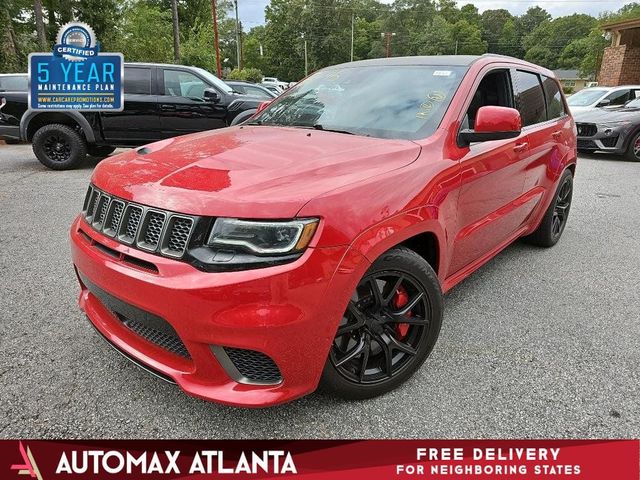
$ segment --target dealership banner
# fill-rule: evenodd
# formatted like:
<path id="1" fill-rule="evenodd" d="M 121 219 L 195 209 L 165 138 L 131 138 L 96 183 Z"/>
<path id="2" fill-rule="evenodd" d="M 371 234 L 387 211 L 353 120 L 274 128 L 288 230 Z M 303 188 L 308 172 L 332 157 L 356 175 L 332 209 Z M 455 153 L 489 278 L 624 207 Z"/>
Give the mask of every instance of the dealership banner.
<path id="1" fill-rule="evenodd" d="M 435 440 L 285 441 L 87 441 L 1 440 L 0 445 L 1 480 L 116 479 L 239 478 L 258 478 L 263 479 L 290 476 L 313 479 L 466 479 L 531 479 L 636 480 L 640 479 L 640 440 L 534 440 L 530 441 L 480 440 L 441 441 Z"/>

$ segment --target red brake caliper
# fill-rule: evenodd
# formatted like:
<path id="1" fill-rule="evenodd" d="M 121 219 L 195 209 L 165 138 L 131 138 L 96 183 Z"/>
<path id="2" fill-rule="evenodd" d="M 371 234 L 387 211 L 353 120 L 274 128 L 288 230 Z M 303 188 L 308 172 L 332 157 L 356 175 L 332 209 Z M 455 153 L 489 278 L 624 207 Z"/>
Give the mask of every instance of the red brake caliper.
<path id="1" fill-rule="evenodd" d="M 403 307 L 407 304 L 409 300 L 409 296 L 405 288 L 401 284 L 395 294 L 392 301 L 394 308 L 399 309 Z M 403 323 L 396 323 L 396 331 L 398 334 L 400 339 L 404 338 L 407 334 L 411 325 Z M 409 318 L 413 315 L 410 311 L 407 315 Z"/>

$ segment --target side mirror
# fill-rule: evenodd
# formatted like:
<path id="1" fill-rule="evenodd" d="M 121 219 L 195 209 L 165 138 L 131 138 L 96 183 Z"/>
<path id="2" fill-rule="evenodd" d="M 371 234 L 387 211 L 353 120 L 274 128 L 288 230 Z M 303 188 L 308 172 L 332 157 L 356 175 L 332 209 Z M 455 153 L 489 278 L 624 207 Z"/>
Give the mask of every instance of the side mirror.
<path id="1" fill-rule="evenodd" d="M 521 132 L 521 120 L 520 113 L 515 109 L 506 107 L 494 106 L 486 106 L 479 108 L 476 115 L 474 129 L 464 129 L 459 132 L 458 139 L 458 146 L 465 147 L 472 143 L 515 138 L 519 136 Z"/>
<path id="2" fill-rule="evenodd" d="M 606 98 L 602 100 L 597 104 L 597 107 L 602 107 L 610 105 L 611 101 L 610 99 Z"/>
<path id="3" fill-rule="evenodd" d="M 205 101 L 213 103 L 218 103 L 220 100 L 220 96 L 216 90 L 212 88 L 205 88 L 204 91 L 204 97 Z"/>

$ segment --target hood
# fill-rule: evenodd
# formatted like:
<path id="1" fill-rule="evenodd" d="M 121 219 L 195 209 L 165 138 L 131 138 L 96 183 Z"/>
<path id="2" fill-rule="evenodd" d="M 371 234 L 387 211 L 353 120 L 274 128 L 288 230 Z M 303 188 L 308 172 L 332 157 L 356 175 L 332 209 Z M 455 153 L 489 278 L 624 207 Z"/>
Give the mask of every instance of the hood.
<path id="1" fill-rule="evenodd" d="M 618 107 L 616 108 L 599 108 L 592 110 L 582 112 L 574 114 L 574 121 L 581 123 L 594 123 L 599 124 L 627 120 L 640 122 L 640 108 L 632 108 Z"/>
<path id="2" fill-rule="evenodd" d="M 116 196 L 144 204 L 187 214 L 252 218 L 286 218 L 294 216 L 306 202 L 324 193 L 407 165 L 415 160 L 420 152 L 420 147 L 411 141 L 381 139 L 298 128 L 258 126 L 239 126 L 168 139 L 148 145 L 144 150 L 134 149 L 101 162 L 94 172 L 93 181 L 96 186 Z"/>

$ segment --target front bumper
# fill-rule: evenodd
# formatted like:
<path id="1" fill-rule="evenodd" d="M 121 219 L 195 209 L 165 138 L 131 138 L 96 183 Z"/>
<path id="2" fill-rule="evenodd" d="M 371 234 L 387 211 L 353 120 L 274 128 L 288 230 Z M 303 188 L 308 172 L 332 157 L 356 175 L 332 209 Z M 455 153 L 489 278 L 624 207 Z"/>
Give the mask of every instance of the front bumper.
<path id="1" fill-rule="evenodd" d="M 20 140 L 20 135 L 19 126 L 5 125 L 0 125 L 0 139 Z"/>
<path id="2" fill-rule="evenodd" d="M 186 392 L 194 396 L 236 406 L 259 407 L 287 402 L 316 389 L 336 329 L 362 269 L 367 269 L 366 261 L 345 247 L 309 248 L 301 258 L 289 264 L 248 271 L 216 273 L 203 272 L 186 263 L 150 254 L 125 246 L 91 229 L 79 216 L 71 227 L 72 256 L 81 284 L 79 304 L 98 331 L 120 351 L 145 367 L 175 382 Z M 240 378 L 218 353 L 224 347 L 260 352 L 274 361 L 282 375 L 280 383 L 264 385 Z M 160 341 L 152 341 L 128 327 L 121 314 L 126 305 L 141 315 L 164 320 L 173 329 L 188 352 L 186 357 Z M 153 263 L 157 272 L 144 268 Z"/>
<path id="3" fill-rule="evenodd" d="M 621 154 L 625 152 L 625 143 L 628 137 L 631 128 L 626 126 L 617 126 L 613 127 L 591 124 L 589 129 L 584 129 L 589 135 L 582 135 L 578 134 L 577 141 L 577 148 L 585 150 L 595 150 L 617 154 Z"/>

